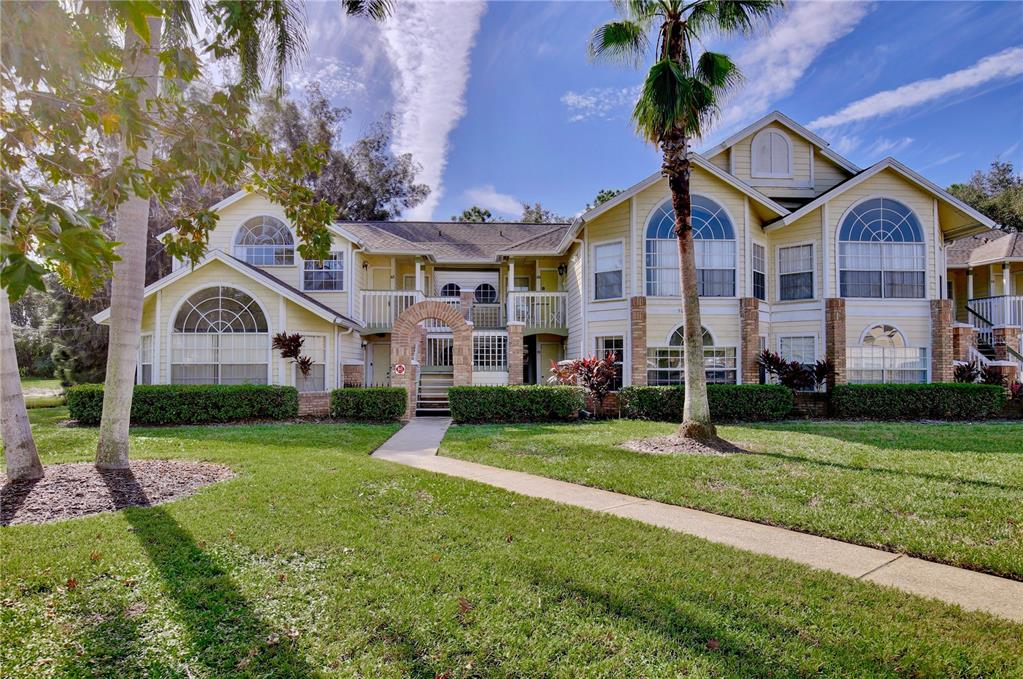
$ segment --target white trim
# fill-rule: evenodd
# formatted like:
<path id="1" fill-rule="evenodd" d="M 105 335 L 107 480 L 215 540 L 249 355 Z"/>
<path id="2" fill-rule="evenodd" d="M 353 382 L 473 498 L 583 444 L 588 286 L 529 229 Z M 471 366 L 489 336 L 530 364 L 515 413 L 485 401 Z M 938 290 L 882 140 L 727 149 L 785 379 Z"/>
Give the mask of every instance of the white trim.
<path id="1" fill-rule="evenodd" d="M 153 357 L 149 364 L 151 367 L 151 380 L 150 384 L 156 384 L 156 374 L 157 366 L 155 350 L 156 332 L 141 332 L 139 336 L 139 348 L 135 378 L 135 385 L 145 384 L 142 381 L 142 367 L 144 363 L 142 360 L 142 349 L 143 339 L 148 336 L 152 338 L 153 348 Z"/>
<path id="2" fill-rule="evenodd" d="M 231 250 L 229 254 L 245 262 L 243 258 L 237 256 L 235 251 L 238 246 L 237 239 L 240 232 L 248 224 L 255 219 L 270 218 L 282 224 L 288 231 L 292 239 L 291 247 L 293 252 L 293 260 L 292 264 L 251 264 L 245 261 L 252 266 L 257 266 L 261 268 L 287 268 L 297 266 L 301 258 L 298 251 L 298 242 L 297 234 L 290 225 L 284 220 L 274 215 L 265 213 L 258 213 L 247 218 L 235 227 L 231 236 L 230 244 Z"/>
<path id="3" fill-rule="evenodd" d="M 752 253 L 752 243 L 749 202 L 748 197 L 744 197 L 743 221 L 744 249 L 743 285 L 744 297 L 753 298 Z M 737 277 L 738 275 L 738 265 L 737 268 Z"/>
<path id="4" fill-rule="evenodd" d="M 673 346 L 679 346 L 684 347 L 684 345 L 671 345 L 670 342 L 673 335 L 678 331 L 683 330 L 685 324 L 684 322 L 675 326 L 669 331 L 665 337 L 663 344 L 651 348 L 669 348 Z M 710 335 L 712 342 L 711 347 L 717 347 L 716 339 L 713 332 L 705 325 L 701 324 L 701 331 L 706 331 L 708 335 Z M 729 346 L 721 348 L 733 348 Z M 702 344 L 702 337 L 701 339 L 701 346 Z"/>
<path id="5" fill-rule="evenodd" d="M 162 290 L 156 293 L 153 328 L 154 332 L 154 371 L 153 384 L 160 384 L 164 383 L 162 378 L 163 358 L 161 349 L 163 341 L 162 333 L 156 332 L 159 326 L 162 309 Z M 168 357 L 170 353 L 168 345 Z"/>
<path id="6" fill-rule="evenodd" d="M 785 133 L 777 128 L 765 127 L 755 134 L 751 140 L 750 157 L 750 177 L 756 179 L 792 179 L 794 175 L 793 170 L 793 146 L 791 138 Z M 777 134 L 783 138 L 787 146 L 787 172 L 771 172 L 761 173 L 756 171 L 756 155 L 755 153 L 757 141 L 759 137 L 771 134 Z M 773 161 L 773 153 L 768 160 Z"/>
<path id="7" fill-rule="evenodd" d="M 938 215 L 938 204 L 935 197 L 932 201 L 932 219 L 933 241 L 931 249 L 934 273 L 932 277 L 938 279 L 933 281 L 936 289 L 936 296 L 927 298 L 942 299 L 945 297 L 945 291 L 942 290 L 943 284 L 947 277 L 947 272 L 942 265 L 941 260 L 941 252 L 943 239 L 940 236 L 940 229 Z"/>
<path id="8" fill-rule="evenodd" d="M 589 246 L 592 250 L 591 255 L 595 264 L 596 259 L 596 249 L 603 246 L 615 244 L 620 244 L 622 251 L 621 253 L 622 263 L 621 295 L 617 297 L 603 298 L 598 299 L 595 297 L 596 291 L 596 286 L 595 277 L 597 273 L 603 273 L 597 271 L 594 264 L 593 274 L 589 283 L 589 303 L 600 303 L 625 300 L 626 287 L 627 257 L 626 243 L 624 238 L 618 238 L 600 241 L 591 241 Z"/>
<path id="9" fill-rule="evenodd" d="M 775 268 L 776 290 L 775 300 L 779 303 L 800 302 L 809 302 L 818 301 L 822 298 L 818 293 L 817 254 L 816 250 L 817 246 L 816 242 L 812 240 L 781 243 L 775 245 Z M 781 280 L 780 249 L 811 246 L 811 256 L 812 294 L 812 298 L 782 299 L 781 294 Z M 804 271 L 789 273 L 806 273 Z"/>
<path id="10" fill-rule="evenodd" d="M 899 334 L 902 338 L 905 348 L 916 348 L 909 345 L 906 335 L 896 323 L 885 320 L 879 321 L 872 321 L 863 329 L 859 336 L 858 343 L 860 346 L 864 346 L 864 339 L 868 331 L 869 331 L 875 327 L 887 325 L 893 327 Z"/>
<path id="11" fill-rule="evenodd" d="M 330 349 L 329 334 L 320 332 L 301 332 L 302 338 L 315 337 L 323 337 L 324 341 L 324 360 L 322 364 L 324 367 L 324 391 L 330 391 L 329 382 L 330 373 L 328 369 L 330 365 L 329 357 L 331 352 Z M 297 388 L 298 384 L 298 365 L 292 361 L 290 374 L 289 378 L 292 384 Z M 318 365 L 314 361 L 313 365 Z"/>
<path id="12" fill-rule="evenodd" d="M 822 207 L 821 214 L 822 246 L 822 299 L 826 299 L 830 296 L 831 263 L 834 263 L 836 270 L 836 282 L 837 280 L 837 250 L 833 250 L 831 246 L 830 231 L 828 227 L 829 211 L 829 206 L 826 202 Z"/>
<path id="13" fill-rule="evenodd" d="M 645 268 L 645 243 L 643 243 L 643 249 L 639 248 L 636 241 L 641 240 L 646 234 L 642 232 L 637 234 L 637 226 L 638 208 L 636 198 L 634 196 L 630 198 L 630 219 L 632 232 L 634 269 L 630 278 L 630 297 L 641 295 L 640 290 L 645 296 L 645 282 L 643 279 Z M 642 266 L 635 266 L 636 261 L 642 262 Z"/>
<path id="14" fill-rule="evenodd" d="M 808 152 L 809 172 L 809 187 L 816 190 L 815 179 L 815 146 L 810 143 Z"/>
<path id="15" fill-rule="evenodd" d="M 814 362 L 818 360 L 820 339 L 817 333 L 803 332 L 789 332 L 791 333 L 778 334 L 774 335 L 777 343 L 777 351 L 785 360 L 789 360 L 782 353 L 782 349 L 781 345 L 782 339 L 805 338 L 812 338 L 814 343 L 813 358 Z"/>
<path id="16" fill-rule="evenodd" d="M 305 275 L 306 271 L 305 266 L 305 262 L 326 261 L 324 260 L 307 260 L 297 256 L 297 260 L 299 267 L 299 274 L 300 282 L 299 289 L 303 292 L 328 293 L 336 293 L 351 292 L 348 288 L 344 287 L 346 283 L 348 263 L 345 251 L 332 249 L 328 255 L 340 255 L 342 258 L 341 265 L 342 263 L 342 288 L 325 290 L 321 289 L 317 290 L 309 290 L 306 288 Z"/>
<path id="17" fill-rule="evenodd" d="M 278 297 L 278 306 L 279 332 L 286 332 L 287 327 L 286 318 L 286 305 L 283 297 Z M 278 360 L 278 383 L 282 385 L 288 385 L 289 383 L 286 373 L 286 361 L 282 355 Z M 272 340 L 271 343 L 271 361 L 273 357 L 272 350 Z M 273 383 L 272 378 L 268 382 Z"/>

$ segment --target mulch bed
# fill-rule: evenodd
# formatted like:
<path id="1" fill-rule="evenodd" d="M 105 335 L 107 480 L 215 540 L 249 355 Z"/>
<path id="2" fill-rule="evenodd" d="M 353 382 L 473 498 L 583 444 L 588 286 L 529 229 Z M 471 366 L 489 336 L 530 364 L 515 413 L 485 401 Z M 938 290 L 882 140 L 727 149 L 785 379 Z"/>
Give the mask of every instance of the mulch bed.
<path id="1" fill-rule="evenodd" d="M 152 506 L 190 495 L 204 486 L 231 478 L 235 475 L 230 468 L 212 463 L 172 460 L 140 460 L 131 462 L 128 470 L 99 470 L 91 463 L 75 463 L 45 466 L 45 477 L 37 481 L 23 482 L 8 482 L 4 476 L 0 490 L 0 525 L 52 522 L 131 507 Z"/>
<path id="2" fill-rule="evenodd" d="M 732 453 L 743 453 L 748 451 L 720 438 L 712 439 L 708 441 L 698 441 L 693 439 L 683 438 L 676 435 L 630 440 L 622 443 L 621 447 L 636 452 L 664 455 L 675 455 L 679 454 L 719 456 Z"/>

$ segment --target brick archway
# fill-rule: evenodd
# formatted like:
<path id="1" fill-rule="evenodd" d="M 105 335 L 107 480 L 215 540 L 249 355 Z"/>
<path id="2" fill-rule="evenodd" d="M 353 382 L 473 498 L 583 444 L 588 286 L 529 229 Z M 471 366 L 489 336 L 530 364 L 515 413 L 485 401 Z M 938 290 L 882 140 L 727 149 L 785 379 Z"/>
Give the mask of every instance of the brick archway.
<path id="1" fill-rule="evenodd" d="M 451 328 L 453 336 L 453 385 L 458 386 L 467 386 L 471 384 L 472 365 L 472 335 L 473 325 L 465 319 L 457 307 L 444 302 L 428 300 L 413 304 L 398 316 L 392 329 L 391 346 L 391 365 L 403 364 L 407 367 L 404 375 L 395 375 L 392 369 L 391 385 L 405 388 L 408 395 L 405 418 L 410 419 L 415 409 L 416 396 L 414 389 L 417 367 L 412 364 L 413 345 L 423 340 L 423 334 L 418 324 L 424 321 L 434 319 Z"/>

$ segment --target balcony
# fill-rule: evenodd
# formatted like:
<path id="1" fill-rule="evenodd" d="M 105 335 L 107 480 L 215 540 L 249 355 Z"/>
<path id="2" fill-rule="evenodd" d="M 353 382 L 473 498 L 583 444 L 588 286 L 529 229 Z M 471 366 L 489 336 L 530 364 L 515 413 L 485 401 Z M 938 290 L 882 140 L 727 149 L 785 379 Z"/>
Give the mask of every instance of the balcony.
<path id="1" fill-rule="evenodd" d="M 496 330 L 505 328 L 510 314 L 513 320 L 523 323 L 527 333 L 546 332 L 560 334 L 567 334 L 567 315 L 566 292 L 516 292 L 510 294 L 508 303 L 501 301 L 489 304 L 474 303 L 469 316 L 476 330 Z M 415 303 L 426 300 L 438 301 L 460 307 L 460 299 L 456 297 L 426 297 L 418 291 L 367 290 L 362 292 L 363 324 L 367 334 L 373 333 L 390 332 L 397 318 L 407 309 Z M 425 322 L 428 329 L 435 332 L 442 332 L 448 328 L 438 321 L 431 320 Z"/>
<path id="2" fill-rule="evenodd" d="M 362 292 L 363 311 L 362 320 L 366 333 L 389 332 L 393 327 L 395 320 L 407 309 L 414 304 L 424 299 L 422 294 L 417 291 L 366 290 Z"/>
<path id="3" fill-rule="evenodd" d="M 977 328 L 978 339 L 982 342 L 991 344 L 993 334 L 992 329 L 997 326 L 1009 325 L 1023 326 L 1023 296 L 1017 295 L 1000 296 L 970 299 L 967 303 L 967 307 L 969 322 Z"/>
<path id="4" fill-rule="evenodd" d="M 567 294 L 563 292 L 514 292 L 509 295 L 510 302 L 509 307 L 515 321 L 524 323 L 527 332 L 549 332 L 559 334 L 567 334 Z"/>

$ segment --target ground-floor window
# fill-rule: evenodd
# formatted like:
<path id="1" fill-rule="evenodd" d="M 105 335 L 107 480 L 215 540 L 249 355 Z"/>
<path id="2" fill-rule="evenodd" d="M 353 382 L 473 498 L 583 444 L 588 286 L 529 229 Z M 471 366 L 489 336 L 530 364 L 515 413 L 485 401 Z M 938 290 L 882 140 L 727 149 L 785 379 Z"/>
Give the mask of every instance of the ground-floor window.
<path id="1" fill-rule="evenodd" d="M 508 339 L 506 333 L 473 332 L 473 370 L 479 372 L 508 372 Z"/>
<path id="2" fill-rule="evenodd" d="M 652 347 L 647 349 L 647 384 L 654 386 L 676 385 L 684 383 L 684 346 L 683 332 L 681 326 L 672 333 L 667 347 Z M 737 380 L 737 347 L 715 346 L 713 338 L 709 331 L 703 329 L 702 339 L 706 380 L 709 383 L 735 384 Z"/>
<path id="3" fill-rule="evenodd" d="M 138 383 L 148 385 L 153 383 L 154 343 L 152 334 L 143 334 L 140 338 L 140 350 L 138 374 Z"/>
<path id="4" fill-rule="evenodd" d="M 923 383 L 927 381 L 928 371 L 928 352 L 926 348 L 906 346 L 906 339 L 896 327 L 886 324 L 877 324 L 864 331 L 860 345 L 847 347 L 847 380 L 851 383 Z"/>
<path id="5" fill-rule="evenodd" d="M 304 341 L 301 355 L 310 357 L 313 362 L 309 374 L 304 376 L 296 366 L 295 385 L 300 392 L 321 392 L 326 391 L 325 369 L 326 365 L 326 337 L 322 335 L 303 335 Z"/>
<path id="6" fill-rule="evenodd" d="M 623 336 L 600 336 L 595 338 L 595 348 L 597 357 L 602 358 L 613 352 L 615 356 L 615 377 L 611 391 L 617 391 L 621 389 L 623 385 L 623 369 L 624 347 L 624 340 Z"/>

